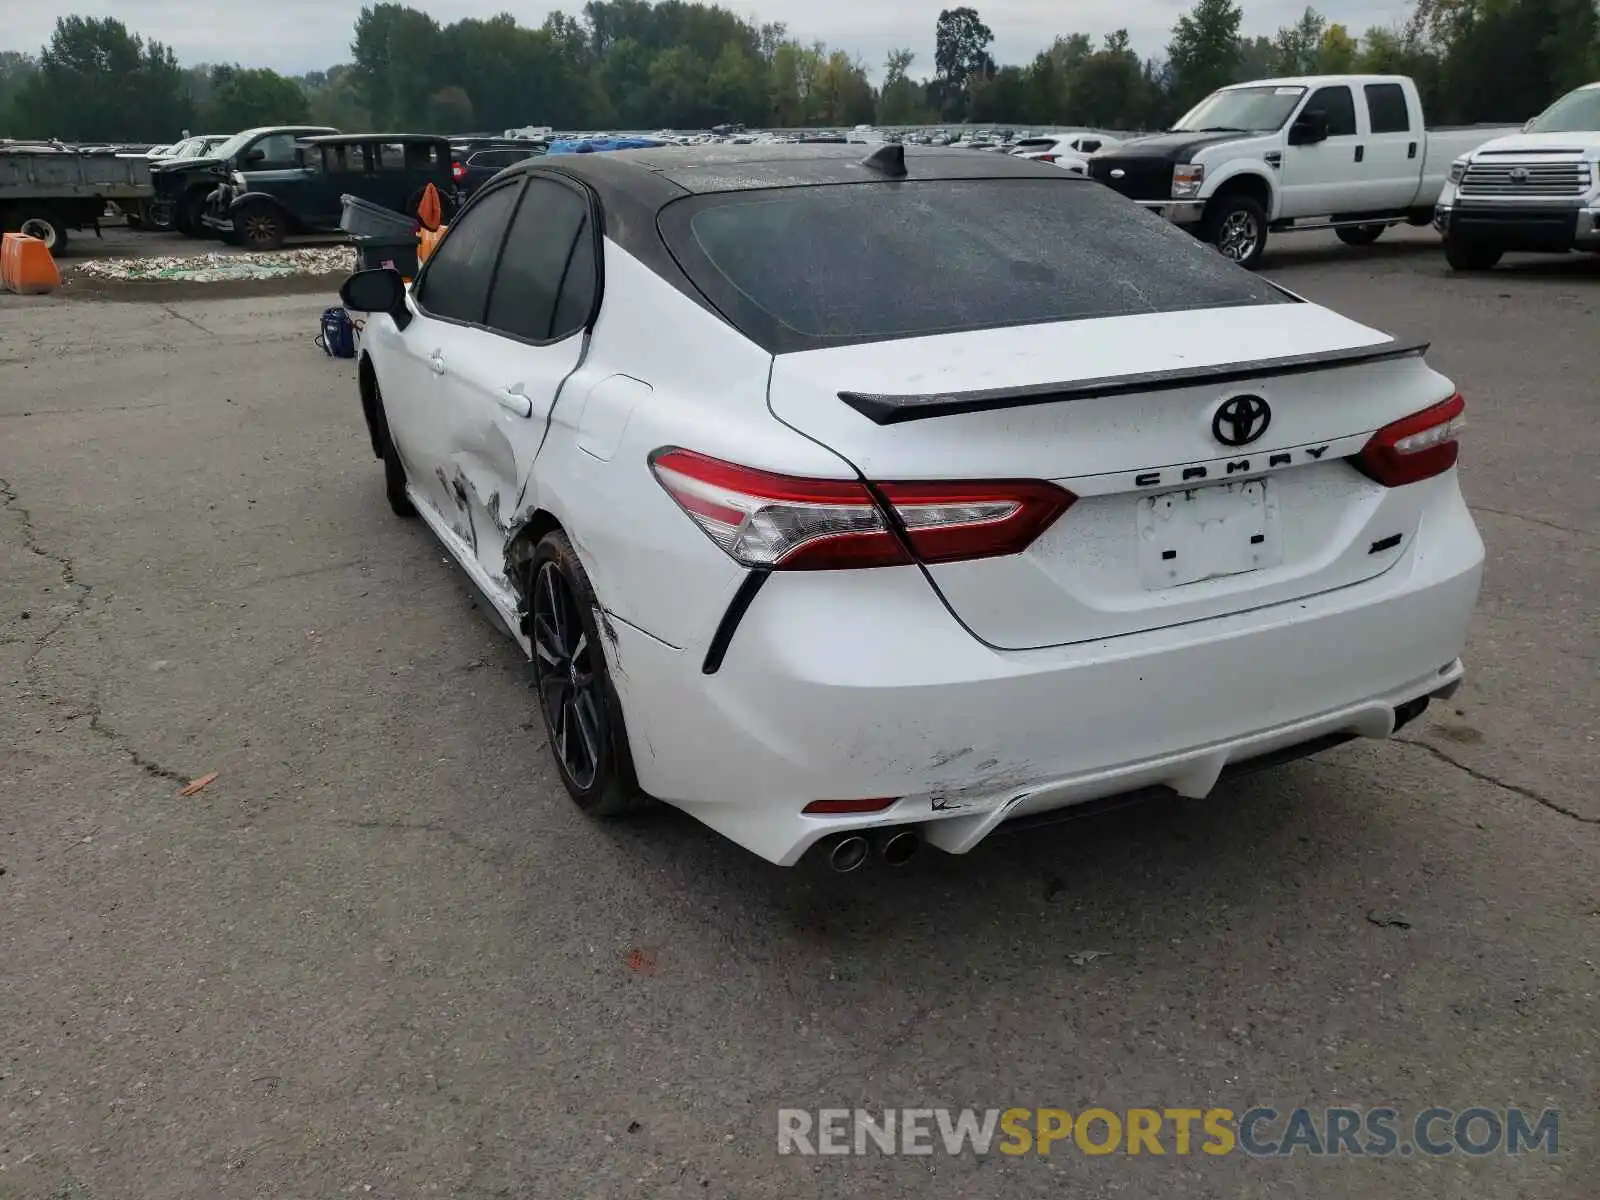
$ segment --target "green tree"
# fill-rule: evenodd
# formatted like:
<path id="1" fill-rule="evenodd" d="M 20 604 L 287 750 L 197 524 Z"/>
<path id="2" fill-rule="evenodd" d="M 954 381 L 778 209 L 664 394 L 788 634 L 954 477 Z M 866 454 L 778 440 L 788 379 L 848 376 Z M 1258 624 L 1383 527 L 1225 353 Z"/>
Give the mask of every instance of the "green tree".
<path id="1" fill-rule="evenodd" d="M 202 123 L 210 131 L 229 132 L 265 125 L 306 123 L 311 118 L 308 96 L 299 84 L 268 69 L 217 66 L 213 68 L 210 94 L 203 111 Z"/>
<path id="2" fill-rule="evenodd" d="M 473 127 L 474 110 L 470 96 L 465 89 L 457 85 L 450 85 L 437 91 L 428 99 L 428 131 L 442 133 L 465 132 Z"/>
<path id="3" fill-rule="evenodd" d="M 351 50 L 354 61 L 356 88 L 363 104 L 377 125 L 397 129 L 419 125 L 425 120 L 428 100 L 439 87 L 438 70 L 441 53 L 440 25 L 429 15 L 396 3 L 381 3 L 362 8 L 356 22 Z M 515 20 L 507 15 L 499 19 L 515 30 Z"/>
<path id="4" fill-rule="evenodd" d="M 329 126 L 347 132 L 359 132 L 375 129 L 374 123 L 365 108 L 356 86 L 353 67 L 342 63 L 324 72 L 311 72 L 299 80 L 308 97 L 310 123 Z"/>
<path id="5" fill-rule="evenodd" d="M 32 56 L 14 51 L 0 51 L 0 136 L 7 136 L 18 132 L 17 126 L 19 118 L 14 109 L 15 101 L 37 72 L 39 66 Z"/>
<path id="6" fill-rule="evenodd" d="M 1231 0 L 1196 0 L 1194 7 L 1176 22 L 1168 51 L 1173 77 L 1174 100 L 1180 108 L 1186 109 L 1216 89 L 1234 81 L 1240 56 L 1239 29 L 1243 11 Z"/>
<path id="7" fill-rule="evenodd" d="M 890 50 L 886 60 L 884 80 L 879 96 L 876 118 L 880 124 L 892 126 L 910 125 L 921 122 L 926 115 L 923 109 L 921 88 L 909 78 L 908 71 L 916 55 L 908 49 Z"/>
<path id="8" fill-rule="evenodd" d="M 972 7 L 941 10 L 936 23 L 935 36 L 935 65 L 941 110 L 947 118 L 958 118 L 965 109 L 968 80 L 974 77 L 986 78 L 994 74 L 995 64 L 987 49 L 993 40 L 993 33 Z"/>
<path id="9" fill-rule="evenodd" d="M 1342 74 L 1354 72 L 1358 51 L 1358 44 L 1343 24 L 1333 23 L 1328 26 L 1323 35 L 1317 56 L 1316 69 L 1319 73 Z"/>
<path id="10" fill-rule="evenodd" d="M 1275 73 L 1283 75 L 1306 75 L 1318 71 L 1318 60 L 1327 26 L 1325 18 L 1308 6 L 1293 25 L 1280 27 L 1274 39 Z"/>
<path id="11" fill-rule="evenodd" d="M 170 140 L 193 122 L 193 109 L 184 86 L 184 76 L 171 50 L 160 42 L 143 40 L 115 18 L 59 17 L 49 44 L 40 53 L 37 70 L 22 82 L 14 101 L 17 125 L 29 136 L 52 136 L 67 140 Z"/>
<path id="12" fill-rule="evenodd" d="M 1096 127 L 1127 129 L 1139 125 L 1147 107 L 1141 61 L 1132 50 L 1126 30 L 1117 30 L 1107 36 L 1101 49 L 1085 58 L 1071 76 L 1069 83 L 1069 113 L 1073 122 Z"/>

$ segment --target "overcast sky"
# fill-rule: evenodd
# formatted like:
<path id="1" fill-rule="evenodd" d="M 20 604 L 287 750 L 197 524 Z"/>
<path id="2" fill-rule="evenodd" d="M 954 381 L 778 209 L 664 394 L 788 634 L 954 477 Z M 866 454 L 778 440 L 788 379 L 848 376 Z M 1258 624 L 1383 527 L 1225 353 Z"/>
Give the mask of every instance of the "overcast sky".
<path id="1" fill-rule="evenodd" d="M 22 0 L 0 0 L 0 48 L 35 52 L 48 40 L 56 15 L 63 11 L 120 18 L 132 31 L 168 43 L 186 65 L 202 62 L 239 62 L 295 74 L 349 60 L 348 44 L 363 0 L 121 0 L 53 5 Z M 908 45 L 917 55 L 912 75 L 932 74 L 934 24 L 940 7 L 953 6 L 961 0 L 762 0 L 758 3 L 724 0 L 724 6 L 759 22 L 784 21 L 793 36 L 857 54 L 879 74 L 887 50 Z M 1058 34 L 1079 31 L 1099 36 L 1117 27 L 1128 27 L 1134 47 L 1144 56 L 1160 55 L 1176 19 L 1193 0 L 1078 0 L 1070 6 L 1045 0 L 969 0 L 996 35 L 991 51 L 1000 63 L 1024 63 Z M 467 16 L 486 17 L 508 9 L 525 25 L 538 25 L 556 7 L 574 15 L 581 13 L 582 0 L 564 4 L 516 3 L 505 0 L 429 0 L 412 5 L 430 12 L 442 25 Z M 1328 0 L 1316 5 L 1329 19 L 1344 22 L 1357 37 L 1367 26 L 1393 24 L 1409 12 L 1409 0 Z M 1271 34 L 1278 26 L 1292 22 L 1304 8 L 1305 0 L 1243 0 L 1245 33 Z"/>

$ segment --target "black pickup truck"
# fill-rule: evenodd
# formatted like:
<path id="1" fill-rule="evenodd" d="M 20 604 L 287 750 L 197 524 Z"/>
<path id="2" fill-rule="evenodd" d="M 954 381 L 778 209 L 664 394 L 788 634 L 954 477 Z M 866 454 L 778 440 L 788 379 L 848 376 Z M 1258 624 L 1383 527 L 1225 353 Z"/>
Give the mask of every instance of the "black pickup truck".
<path id="1" fill-rule="evenodd" d="M 206 232 L 201 222 L 207 198 L 235 172 L 291 169 L 297 165 L 297 143 L 302 138 L 338 132 L 327 126 L 268 126 L 243 131 L 226 140 L 208 157 L 158 161 L 149 169 L 155 195 L 146 212 L 145 224 L 160 230 L 176 229 L 190 236 L 204 236 Z"/>

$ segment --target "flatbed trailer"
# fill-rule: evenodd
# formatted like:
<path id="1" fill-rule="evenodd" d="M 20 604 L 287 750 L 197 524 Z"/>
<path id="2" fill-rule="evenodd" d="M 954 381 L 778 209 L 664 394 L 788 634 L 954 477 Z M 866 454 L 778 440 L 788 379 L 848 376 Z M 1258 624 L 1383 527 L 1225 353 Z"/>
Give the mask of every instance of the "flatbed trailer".
<path id="1" fill-rule="evenodd" d="M 140 156 L 103 152 L 80 152 L 59 143 L 0 143 L 0 228 L 40 238 L 55 255 L 66 247 L 69 231 L 92 228 L 97 232 L 108 202 L 125 210 L 140 211 L 153 197 L 149 161 Z"/>

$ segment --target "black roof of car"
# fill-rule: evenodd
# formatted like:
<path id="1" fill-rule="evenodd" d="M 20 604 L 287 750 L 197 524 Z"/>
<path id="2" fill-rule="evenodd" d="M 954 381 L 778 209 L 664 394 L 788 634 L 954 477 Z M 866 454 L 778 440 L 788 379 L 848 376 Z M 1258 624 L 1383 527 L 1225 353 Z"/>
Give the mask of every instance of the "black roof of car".
<path id="1" fill-rule="evenodd" d="M 905 179 L 1046 178 L 1077 181 L 1078 177 L 1045 163 L 1007 156 L 976 155 L 967 151 L 938 147 L 904 147 L 905 176 L 895 176 L 865 165 L 864 160 L 882 147 L 859 144 L 837 145 L 757 144 L 656 148 L 542 156 L 508 168 L 509 173 L 558 171 L 591 185 L 608 204 L 618 199 L 657 207 L 683 195 Z"/>
<path id="2" fill-rule="evenodd" d="M 308 145 L 320 145 L 368 142 L 401 143 L 448 143 L 449 139 L 441 135 L 434 135 L 411 133 L 329 133 L 305 137 L 296 140 Z"/>

